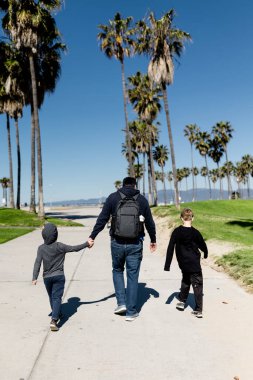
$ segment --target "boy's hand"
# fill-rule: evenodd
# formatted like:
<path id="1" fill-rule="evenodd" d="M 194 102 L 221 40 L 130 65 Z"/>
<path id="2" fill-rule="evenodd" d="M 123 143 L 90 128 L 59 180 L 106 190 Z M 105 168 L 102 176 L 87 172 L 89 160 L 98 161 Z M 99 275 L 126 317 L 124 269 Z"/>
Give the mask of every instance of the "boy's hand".
<path id="1" fill-rule="evenodd" d="M 36 285 L 37 284 L 37 280 L 33 280 L 32 283 L 32 285 Z"/>
<path id="2" fill-rule="evenodd" d="M 155 252 L 156 248 L 157 248 L 157 244 L 155 243 L 150 243 L 150 250 L 152 253 Z"/>
<path id="3" fill-rule="evenodd" d="M 89 249 L 90 247 L 91 249 L 94 244 L 94 240 L 90 238 L 87 240 L 87 241 L 89 245 Z"/>

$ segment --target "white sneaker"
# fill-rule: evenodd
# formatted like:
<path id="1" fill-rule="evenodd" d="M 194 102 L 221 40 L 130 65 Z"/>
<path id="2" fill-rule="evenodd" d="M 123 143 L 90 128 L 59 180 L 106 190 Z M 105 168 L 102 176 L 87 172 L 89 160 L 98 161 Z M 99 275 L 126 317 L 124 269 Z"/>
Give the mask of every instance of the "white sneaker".
<path id="1" fill-rule="evenodd" d="M 135 320 L 139 315 L 139 313 L 136 313 L 136 314 L 128 316 L 126 316 L 125 320 L 127 321 L 131 321 L 130 322 Z"/>
<path id="2" fill-rule="evenodd" d="M 121 314 L 125 313 L 127 309 L 126 310 L 126 305 L 122 305 L 118 306 L 114 311 L 114 314 Z"/>
<path id="3" fill-rule="evenodd" d="M 176 304 L 176 308 L 179 310 L 183 311 L 185 308 L 185 303 L 183 302 L 179 302 Z"/>

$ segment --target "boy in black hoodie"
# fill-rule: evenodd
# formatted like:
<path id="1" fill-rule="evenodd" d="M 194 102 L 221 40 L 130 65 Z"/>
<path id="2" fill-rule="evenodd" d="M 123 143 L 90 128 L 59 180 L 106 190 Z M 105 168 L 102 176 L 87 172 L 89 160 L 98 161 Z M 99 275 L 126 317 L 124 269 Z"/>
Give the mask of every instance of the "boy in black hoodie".
<path id="1" fill-rule="evenodd" d="M 47 223 L 42 230 L 42 236 L 44 240 L 44 244 L 40 245 L 37 252 L 37 256 L 34 264 L 32 285 L 36 285 L 42 261 L 43 263 L 43 277 L 45 286 L 48 293 L 50 303 L 52 311 L 52 319 L 50 323 L 50 327 L 53 332 L 58 330 L 57 322 L 59 319 L 60 314 L 61 302 L 64 291 L 65 280 L 64 269 L 65 254 L 68 252 L 77 252 L 87 247 L 91 247 L 92 243 L 86 242 L 82 244 L 74 246 L 66 245 L 57 241 L 58 233 L 57 227 L 51 223 Z"/>
<path id="2" fill-rule="evenodd" d="M 183 225 L 176 228 L 172 233 L 168 247 L 164 270 L 169 272 L 174 251 L 174 247 L 176 247 L 176 255 L 179 266 L 182 272 L 182 276 L 181 289 L 178 298 L 179 301 L 176 306 L 178 310 L 184 310 L 186 301 L 189 293 L 190 287 L 192 284 L 196 305 L 195 309 L 192 313 L 198 318 L 202 318 L 203 298 L 203 279 L 200 261 L 201 256 L 199 249 L 204 252 L 204 258 L 208 258 L 208 250 L 205 242 L 200 232 L 192 226 L 193 214 L 192 209 L 186 208 L 181 212 L 181 218 Z"/>

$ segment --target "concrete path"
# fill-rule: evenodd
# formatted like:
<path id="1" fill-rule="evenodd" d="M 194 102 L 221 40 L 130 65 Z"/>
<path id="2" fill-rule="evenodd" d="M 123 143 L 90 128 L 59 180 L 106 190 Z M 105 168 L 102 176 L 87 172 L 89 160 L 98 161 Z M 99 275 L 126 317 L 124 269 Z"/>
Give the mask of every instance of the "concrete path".
<path id="1" fill-rule="evenodd" d="M 200 320 L 191 315 L 193 300 L 192 293 L 189 300 L 190 304 L 183 313 L 176 310 L 173 295 L 179 290 L 181 275 L 174 261 L 171 272 L 163 272 L 164 258 L 161 252 L 154 254 L 149 253 L 147 239 L 140 276 L 139 299 L 140 316 L 135 322 L 126 322 L 124 318 L 113 314 L 116 304 L 112 281 L 108 231 L 107 227 L 97 238 L 94 247 L 81 253 L 70 253 L 66 255 L 65 270 L 67 279 L 63 304 L 64 318 L 59 332 L 49 332 L 49 304 L 41 277 L 36 287 L 31 285 L 32 270 L 37 248 L 42 241 L 40 229 L 0 246 L 0 380 L 129 380 L 233 380 L 237 375 L 240 380 L 253 380 L 253 310 L 252 295 L 248 294 L 224 274 L 216 272 L 204 265 L 204 318 Z M 74 210 L 68 210 L 68 214 L 84 224 L 84 228 L 59 228 L 59 241 L 69 244 L 78 244 L 87 238 L 100 210 L 91 208 L 82 208 Z"/>

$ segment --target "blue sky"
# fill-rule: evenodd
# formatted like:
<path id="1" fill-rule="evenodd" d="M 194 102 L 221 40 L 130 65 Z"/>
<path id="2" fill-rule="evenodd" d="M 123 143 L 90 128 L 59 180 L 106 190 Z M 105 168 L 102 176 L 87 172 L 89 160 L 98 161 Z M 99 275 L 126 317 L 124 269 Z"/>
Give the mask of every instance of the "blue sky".
<path id="1" fill-rule="evenodd" d="M 57 24 L 69 49 L 62 59 L 62 74 L 54 94 L 48 96 L 40 112 L 40 123 L 42 136 L 44 189 L 45 202 L 59 200 L 96 198 L 114 191 L 114 181 L 125 177 L 127 164 L 121 153 L 121 145 L 124 140 L 124 118 L 120 64 L 115 60 L 109 60 L 100 51 L 96 37 L 98 24 L 105 24 L 119 11 L 123 17 L 133 16 L 135 21 L 141 19 L 150 9 L 159 17 L 166 11 L 173 7 L 176 11 L 175 25 L 191 34 L 192 42 L 187 44 L 179 65 L 176 64 L 174 84 L 168 88 L 168 94 L 176 156 L 177 167 L 190 166 L 190 146 L 183 134 L 184 125 L 195 123 L 203 130 L 209 131 L 214 124 L 222 120 L 231 122 L 235 131 L 234 136 L 228 147 L 229 159 L 234 162 L 239 161 L 244 154 L 252 154 L 253 130 L 252 126 L 253 114 L 252 94 L 253 80 L 252 62 L 253 58 L 252 40 L 253 34 L 253 2 L 249 0 L 222 0 L 218 1 L 186 0 L 167 1 L 163 0 L 105 0 L 65 0 L 65 6 L 56 16 Z M 22 164 L 22 202 L 28 202 L 30 197 L 30 120 L 29 109 L 25 109 L 23 117 L 20 121 L 20 129 Z M 5 117 L 0 115 L 0 177 L 8 176 L 7 138 L 5 124 Z M 135 57 L 126 61 L 126 76 L 132 75 L 138 70 L 146 73 L 148 62 L 146 58 Z M 160 143 L 169 146 L 165 117 L 162 111 L 158 119 L 161 123 Z M 14 125 L 12 123 L 12 152 L 14 164 L 14 175 L 16 179 L 16 153 Z M 204 160 L 195 151 L 195 164 L 199 167 L 204 166 Z M 171 168 L 170 160 L 165 168 L 168 172 Z M 135 117 L 134 113 L 129 109 L 131 120 Z M 209 160 L 210 167 L 216 166 Z M 199 178 L 198 185 L 203 184 Z"/>

